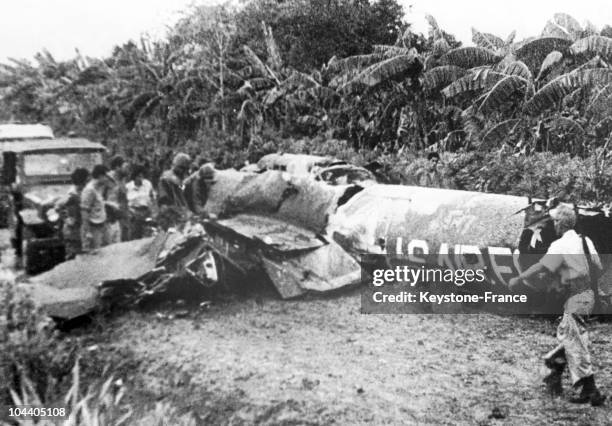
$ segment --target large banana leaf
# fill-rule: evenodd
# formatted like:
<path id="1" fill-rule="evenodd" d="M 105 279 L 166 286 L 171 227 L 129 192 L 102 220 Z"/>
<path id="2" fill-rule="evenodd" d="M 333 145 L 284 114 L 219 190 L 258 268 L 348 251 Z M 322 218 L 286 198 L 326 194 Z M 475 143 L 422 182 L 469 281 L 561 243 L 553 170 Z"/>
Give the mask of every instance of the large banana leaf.
<path id="1" fill-rule="evenodd" d="M 472 33 L 472 40 L 476 46 L 490 50 L 495 51 L 504 47 L 505 43 L 501 38 L 489 33 L 483 33 L 479 31 L 472 27 L 471 29 Z"/>
<path id="2" fill-rule="evenodd" d="M 262 25 L 265 38 L 268 55 L 268 62 L 275 71 L 279 71 L 283 68 L 283 63 L 279 51 L 279 49 L 273 35 L 271 27 L 263 22 L 262 21 Z"/>
<path id="3" fill-rule="evenodd" d="M 471 91 L 481 90 L 492 86 L 505 76 L 504 74 L 487 69 L 481 69 L 473 72 L 458 79 L 442 90 L 442 94 L 447 98 L 451 98 L 464 93 Z"/>
<path id="4" fill-rule="evenodd" d="M 485 121 L 482 116 L 475 113 L 473 106 L 468 108 L 462 113 L 463 129 L 468 136 L 473 141 L 477 139 L 483 130 L 485 125 Z"/>
<path id="5" fill-rule="evenodd" d="M 420 72 L 422 68 L 422 64 L 416 55 L 406 55 L 404 56 L 397 56 L 373 65 L 367 68 L 358 75 L 351 81 L 342 88 L 350 93 L 362 87 L 373 87 L 384 81 L 401 78 Z"/>
<path id="6" fill-rule="evenodd" d="M 380 54 L 387 58 L 400 55 L 409 55 L 413 53 L 411 48 L 408 48 L 390 45 L 373 45 L 373 54 Z"/>
<path id="7" fill-rule="evenodd" d="M 505 54 L 501 60 L 491 67 L 493 71 L 505 73 L 506 68 L 512 64 L 513 63 L 517 61 L 516 55 L 511 51 L 510 51 Z"/>
<path id="8" fill-rule="evenodd" d="M 612 60 L 612 38 L 597 35 L 593 35 L 574 42 L 570 47 L 570 52 L 575 55 L 582 54 L 591 56 L 598 55 L 605 60 L 609 61 Z"/>
<path id="9" fill-rule="evenodd" d="M 434 56 L 439 57 L 449 52 L 450 50 L 450 46 L 448 42 L 443 38 L 440 38 L 434 42 L 432 52 Z"/>
<path id="10" fill-rule="evenodd" d="M 461 47 L 451 50 L 440 58 L 442 64 L 459 66 L 466 69 L 481 66 L 494 64 L 502 58 L 493 52 L 494 51 L 478 47 Z"/>
<path id="11" fill-rule="evenodd" d="M 505 121 L 504 121 L 497 124 L 488 130 L 483 137 L 480 145 L 480 149 L 490 149 L 498 146 L 508 138 L 508 136 L 512 134 L 519 125 L 521 121 L 520 119 L 510 119 Z"/>
<path id="12" fill-rule="evenodd" d="M 281 88 L 288 90 L 295 90 L 299 88 L 307 88 L 314 87 L 320 84 L 309 75 L 296 70 L 292 70 L 291 75 L 287 78 L 281 83 Z"/>
<path id="13" fill-rule="evenodd" d="M 564 38 L 554 37 L 542 37 L 530 41 L 522 45 L 516 52 L 517 57 L 521 60 L 534 72 L 540 69 L 542 63 L 549 53 L 556 50 L 562 52 L 566 51 L 571 44 L 570 40 Z"/>
<path id="14" fill-rule="evenodd" d="M 329 62 L 326 68 L 326 72 L 333 74 L 343 72 L 343 73 L 352 71 L 356 69 L 359 70 L 385 59 L 384 53 L 372 53 L 374 54 L 356 55 L 341 59 L 337 59 Z"/>
<path id="15" fill-rule="evenodd" d="M 578 67 L 574 71 L 590 69 L 603 68 L 609 68 L 609 64 L 604 61 L 597 55 Z"/>
<path id="16" fill-rule="evenodd" d="M 612 69 L 608 68 L 597 68 L 593 69 L 583 69 L 565 74 L 553 80 L 541 88 L 524 106 L 524 110 L 527 114 L 536 115 L 547 109 L 555 107 L 563 98 L 575 89 L 585 86 L 604 86 L 612 82 Z"/>
<path id="17" fill-rule="evenodd" d="M 435 90 L 448 85 L 459 78 L 464 76 L 466 72 L 463 68 L 451 65 L 442 66 L 436 67 L 424 73 L 424 85 L 427 90 Z"/>
<path id="18" fill-rule="evenodd" d="M 358 68 L 354 68 L 356 69 L 351 69 L 334 77 L 330 82 L 329 80 L 328 86 L 333 89 L 338 89 L 349 83 L 352 80 L 361 73 L 362 69 Z"/>
<path id="19" fill-rule="evenodd" d="M 609 84 L 598 90 L 593 94 L 590 102 L 587 108 L 587 112 L 592 115 L 596 117 L 602 117 L 609 114 L 610 111 L 612 111 L 612 84 Z"/>
<path id="20" fill-rule="evenodd" d="M 498 82 L 493 87 L 486 95 L 479 107 L 479 111 L 484 114 L 488 114 L 497 110 L 504 104 L 512 99 L 512 97 L 519 91 L 523 96 L 529 82 L 523 78 L 516 75 L 510 75 L 505 77 Z"/>
<path id="21" fill-rule="evenodd" d="M 424 69 L 426 70 L 430 70 L 440 65 L 440 63 L 439 58 L 432 54 L 430 54 L 425 58 L 424 63 Z"/>
<path id="22" fill-rule="evenodd" d="M 548 54 L 542 63 L 539 74 L 538 73 L 537 81 L 544 77 L 547 73 L 551 71 L 551 69 L 563 59 L 563 54 L 560 52 L 555 50 Z"/>
<path id="23" fill-rule="evenodd" d="M 443 37 L 443 33 L 434 17 L 429 14 L 425 14 L 425 18 L 428 22 L 431 28 L 433 34 L 434 40 L 436 40 Z"/>
<path id="24" fill-rule="evenodd" d="M 574 40 L 579 37 L 582 32 L 582 28 L 576 19 L 569 15 L 562 13 L 556 13 L 553 17 L 553 19 L 548 21 L 542 33 L 542 36 L 548 36 L 564 38 L 570 40 Z"/>
<path id="25" fill-rule="evenodd" d="M 505 41 L 505 45 L 510 45 L 513 43 L 516 36 L 516 32 L 514 29 L 508 36 Z"/>
<path id="26" fill-rule="evenodd" d="M 528 82 L 533 82 L 533 76 L 531 72 L 525 63 L 521 61 L 515 61 L 508 64 L 505 68 L 503 72 L 504 74 L 516 76 L 520 77 Z"/>

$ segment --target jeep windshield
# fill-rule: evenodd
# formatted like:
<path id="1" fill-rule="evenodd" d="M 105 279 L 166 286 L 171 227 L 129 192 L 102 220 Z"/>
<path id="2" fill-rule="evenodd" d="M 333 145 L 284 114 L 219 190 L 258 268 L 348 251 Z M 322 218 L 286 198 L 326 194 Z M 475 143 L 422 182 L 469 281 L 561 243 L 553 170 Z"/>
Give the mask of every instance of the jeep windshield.
<path id="1" fill-rule="evenodd" d="M 51 176 L 55 177 L 68 176 L 78 167 L 85 168 L 90 171 L 94 165 L 102 163 L 102 153 L 98 151 L 84 152 L 80 152 L 42 153 L 33 153 L 24 155 L 24 174 L 28 177 L 34 177 Z"/>

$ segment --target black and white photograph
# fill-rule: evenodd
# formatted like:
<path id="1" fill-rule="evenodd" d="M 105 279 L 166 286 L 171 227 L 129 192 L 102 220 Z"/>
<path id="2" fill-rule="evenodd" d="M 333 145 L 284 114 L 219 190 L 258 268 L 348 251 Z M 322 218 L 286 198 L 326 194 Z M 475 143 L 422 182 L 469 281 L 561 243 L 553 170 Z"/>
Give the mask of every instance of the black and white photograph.
<path id="1" fill-rule="evenodd" d="M 24 0 L 0 3 L 0 426 L 395 425 L 563 425 L 612 426 L 612 8 L 607 1 L 361 0 Z"/>

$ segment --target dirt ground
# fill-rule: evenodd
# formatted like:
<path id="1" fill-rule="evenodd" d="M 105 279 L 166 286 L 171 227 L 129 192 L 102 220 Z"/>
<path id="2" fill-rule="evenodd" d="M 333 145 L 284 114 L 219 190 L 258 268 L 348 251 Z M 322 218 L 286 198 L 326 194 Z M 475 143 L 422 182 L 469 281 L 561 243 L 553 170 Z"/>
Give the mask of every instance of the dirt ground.
<path id="1" fill-rule="evenodd" d="M 185 410 L 192 410 L 203 424 L 322 424 L 543 425 L 612 425 L 612 408 L 580 406 L 546 396 L 541 381 L 546 372 L 539 358 L 555 344 L 555 324 L 548 320 L 486 315 L 361 315 L 359 293 L 354 291 L 338 296 L 295 301 L 282 301 L 270 296 L 258 296 L 214 306 L 205 312 L 193 313 L 184 318 L 162 318 L 155 312 L 131 312 L 112 319 L 110 339 L 114 346 L 129 348 L 141 362 L 133 385 L 142 402 L 167 400 Z M 608 393 L 612 392 L 611 324 L 593 324 L 592 333 L 594 359 L 600 386 Z M 492 418 L 493 412 L 503 419 Z"/>

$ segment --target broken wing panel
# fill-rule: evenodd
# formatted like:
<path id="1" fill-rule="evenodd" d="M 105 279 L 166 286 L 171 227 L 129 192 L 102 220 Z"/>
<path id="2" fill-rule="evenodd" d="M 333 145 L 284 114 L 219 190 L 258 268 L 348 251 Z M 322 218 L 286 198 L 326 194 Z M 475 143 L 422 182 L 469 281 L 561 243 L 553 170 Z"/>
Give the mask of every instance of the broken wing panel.
<path id="1" fill-rule="evenodd" d="M 42 284 L 32 284 L 20 283 L 17 287 L 18 292 L 28 295 L 36 306 L 40 308 L 42 312 L 49 316 L 65 319 L 72 319 L 90 312 L 95 309 L 98 303 L 98 296 L 97 291 L 94 287 L 66 288 L 59 289 L 53 286 Z"/>
<path id="2" fill-rule="evenodd" d="M 216 222 L 225 228 L 229 229 L 243 237 L 253 240 L 261 241 L 266 245 L 282 252 L 290 251 L 311 249 L 323 246 L 325 242 L 318 238 L 316 234 L 305 229 L 297 227 L 277 219 L 254 215 L 238 215 L 232 218 Z"/>
<path id="3" fill-rule="evenodd" d="M 308 291 L 324 292 L 337 289 L 345 286 L 359 283 L 361 279 L 360 265 L 337 244 L 331 241 L 331 243 L 311 251 L 284 259 L 273 259 L 269 256 L 262 256 L 262 263 L 270 279 L 283 298 L 290 298 L 299 296 Z"/>

